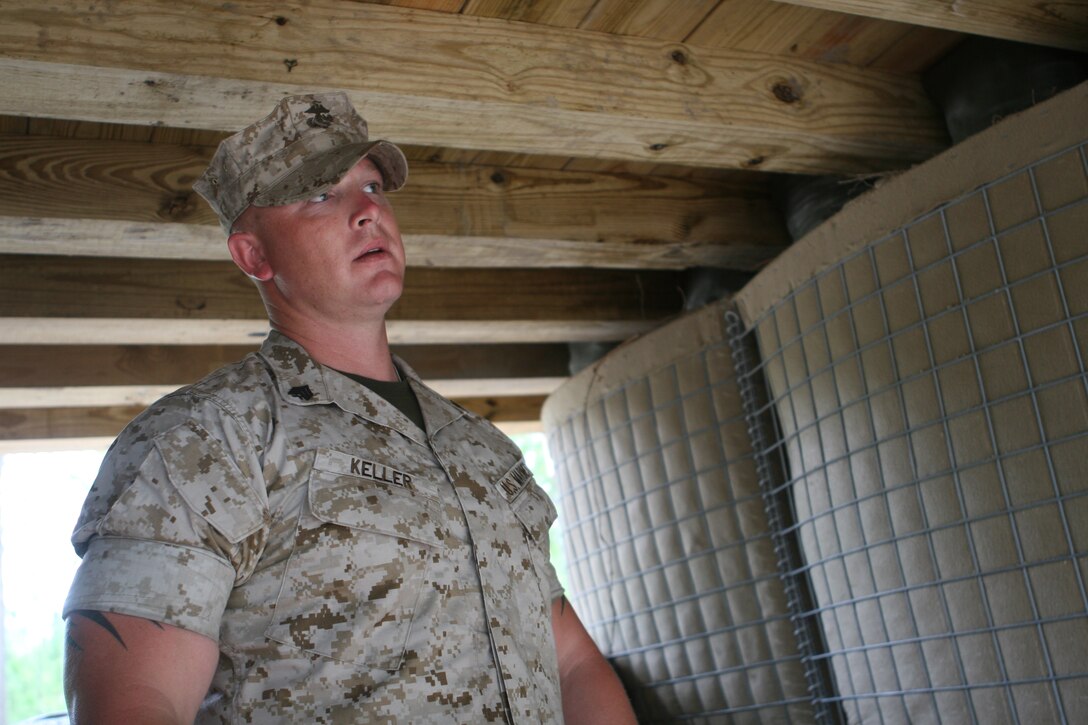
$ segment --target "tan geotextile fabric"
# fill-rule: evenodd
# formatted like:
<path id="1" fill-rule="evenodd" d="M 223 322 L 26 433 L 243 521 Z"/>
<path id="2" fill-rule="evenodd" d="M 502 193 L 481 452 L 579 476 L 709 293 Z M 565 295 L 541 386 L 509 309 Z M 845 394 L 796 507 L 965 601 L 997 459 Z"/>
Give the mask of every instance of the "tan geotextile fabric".
<path id="1" fill-rule="evenodd" d="M 748 325 L 754 328 L 785 445 L 800 536 L 841 701 L 850 723 L 1088 722 L 1088 378 L 1084 372 L 1088 350 L 1088 88 L 1086 84 L 1000 124 L 869 194 L 788 251 L 736 297 Z"/>
<path id="2" fill-rule="evenodd" d="M 700 310 L 619 348 L 560 388 L 545 403 L 544 420 L 557 470 L 569 566 L 571 598 L 590 631 L 628 683 L 643 723 L 698 716 L 686 722 L 812 722 L 812 713 L 756 476 L 751 447 L 724 329 L 725 302 Z"/>

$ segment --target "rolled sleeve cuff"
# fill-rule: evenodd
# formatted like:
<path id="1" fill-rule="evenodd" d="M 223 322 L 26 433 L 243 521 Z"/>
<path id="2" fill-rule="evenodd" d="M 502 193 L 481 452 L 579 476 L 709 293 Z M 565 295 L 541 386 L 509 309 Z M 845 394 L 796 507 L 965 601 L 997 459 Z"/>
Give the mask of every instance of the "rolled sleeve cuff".
<path id="1" fill-rule="evenodd" d="M 235 579 L 235 571 L 228 562 L 208 552 L 167 543 L 124 538 L 96 537 L 91 540 L 77 572 L 63 611 L 65 617 L 75 610 L 92 610 L 118 613 L 144 618 L 185 629 L 218 640 L 221 618 Z"/>
<path id="2" fill-rule="evenodd" d="M 550 600 L 553 601 L 564 595 L 565 591 L 559 580 L 553 564 L 550 560 L 546 562 L 544 574 L 545 584 L 550 591 Z"/>

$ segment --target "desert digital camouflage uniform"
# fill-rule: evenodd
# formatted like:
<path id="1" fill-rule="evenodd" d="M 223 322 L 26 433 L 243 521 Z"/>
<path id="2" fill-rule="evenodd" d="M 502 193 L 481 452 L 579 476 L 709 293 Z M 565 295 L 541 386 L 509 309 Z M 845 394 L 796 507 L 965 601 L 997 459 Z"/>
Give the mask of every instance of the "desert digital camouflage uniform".
<path id="1" fill-rule="evenodd" d="M 424 433 L 384 399 L 349 378 L 314 362 L 298 344 L 274 331 L 259 352 L 161 400 L 129 425 L 111 449 L 86 502 L 72 540 L 83 559 L 64 611 L 87 609 L 135 615 L 198 632 L 219 641 L 219 666 L 197 722 L 415 723 L 562 722 L 562 714 L 549 603 L 562 592 L 548 558 L 548 531 L 556 510 L 529 473 L 516 446 L 490 424 L 429 390 L 399 359 L 398 364 L 418 398 L 428 428 Z"/>

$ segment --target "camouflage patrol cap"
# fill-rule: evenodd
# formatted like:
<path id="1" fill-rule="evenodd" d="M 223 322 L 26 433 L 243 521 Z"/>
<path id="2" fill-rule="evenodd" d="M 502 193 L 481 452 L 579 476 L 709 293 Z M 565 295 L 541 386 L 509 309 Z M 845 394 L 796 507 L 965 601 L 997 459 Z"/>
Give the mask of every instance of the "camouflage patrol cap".
<path id="1" fill-rule="evenodd" d="M 194 185 L 194 190 L 207 200 L 228 233 L 238 217 L 249 206 L 279 206 L 310 198 L 332 187 L 363 157 L 369 158 L 382 174 L 386 191 L 394 191 L 403 185 L 407 176 L 407 161 L 397 145 L 383 140 L 368 140 L 368 126 L 343 92 L 289 96 L 283 98 L 269 115 L 221 142 L 206 171 Z"/>

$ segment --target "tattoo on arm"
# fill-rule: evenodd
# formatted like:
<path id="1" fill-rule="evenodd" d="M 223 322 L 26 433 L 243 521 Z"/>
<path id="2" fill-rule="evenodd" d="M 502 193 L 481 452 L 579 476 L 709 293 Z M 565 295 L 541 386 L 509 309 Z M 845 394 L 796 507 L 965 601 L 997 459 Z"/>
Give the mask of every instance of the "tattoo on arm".
<path id="1" fill-rule="evenodd" d="M 106 617 L 104 613 L 94 610 L 77 610 L 72 612 L 73 616 L 78 615 L 98 625 L 107 631 L 123 648 L 127 650 L 127 646 L 120 634 L 113 625 Z M 70 646 L 82 652 L 82 647 L 69 636 L 67 639 Z M 147 620 L 161 630 L 163 629 L 162 623 L 151 620 Z"/>
<path id="2" fill-rule="evenodd" d="M 98 625 L 107 631 L 123 648 L 127 650 L 127 646 L 119 633 L 109 620 L 105 617 L 104 613 L 93 610 L 76 610 L 72 614 L 80 616 Z"/>

